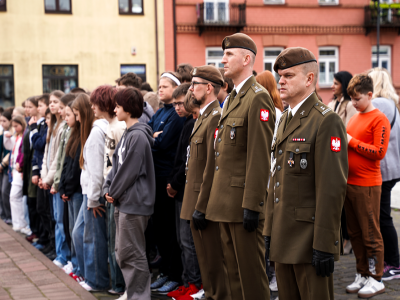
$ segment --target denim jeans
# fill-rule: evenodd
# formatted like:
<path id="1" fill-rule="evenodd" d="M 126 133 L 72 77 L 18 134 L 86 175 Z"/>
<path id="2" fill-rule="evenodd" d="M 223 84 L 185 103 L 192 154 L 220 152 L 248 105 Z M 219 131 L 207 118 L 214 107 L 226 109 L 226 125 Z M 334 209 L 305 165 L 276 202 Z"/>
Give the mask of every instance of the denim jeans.
<path id="1" fill-rule="evenodd" d="M 109 281 L 108 266 L 107 262 L 108 256 L 106 226 L 106 217 L 103 211 L 101 216 L 94 217 L 92 208 L 88 210 L 87 204 L 88 200 L 87 195 L 83 195 L 83 201 L 73 230 L 72 237 L 75 247 L 79 267 L 81 272 L 81 276 L 85 277 L 85 282 L 94 289 L 103 290 L 109 288 Z M 98 199 L 102 205 L 105 202 L 103 198 Z"/>
<path id="2" fill-rule="evenodd" d="M 117 292 L 125 292 L 125 283 L 123 275 L 119 266 L 117 263 L 115 253 L 116 224 L 114 216 L 115 206 L 109 203 L 106 203 L 107 209 L 107 224 L 108 252 L 111 280 L 112 289 Z"/>
<path id="3" fill-rule="evenodd" d="M 80 193 L 75 193 L 70 199 L 70 201 L 68 201 L 68 210 L 69 226 L 69 230 L 71 238 L 71 260 L 73 267 L 73 268 L 72 272 L 78 276 L 82 276 L 83 277 L 81 272 L 79 266 L 76 254 L 74 242 L 72 237 L 72 233 L 83 201 L 83 195 Z"/>
<path id="4" fill-rule="evenodd" d="M 57 256 L 56 259 L 64 265 L 71 259 L 71 254 L 70 250 L 66 241 L 66 237 L 65 235 L 63 222 L 64 204 L 63 200 L 61 198 L 59 193 L 53 194 L 53 200 L 54 218 L 56 223 L 55 228 L 55 236 L 56 252 Z"/>

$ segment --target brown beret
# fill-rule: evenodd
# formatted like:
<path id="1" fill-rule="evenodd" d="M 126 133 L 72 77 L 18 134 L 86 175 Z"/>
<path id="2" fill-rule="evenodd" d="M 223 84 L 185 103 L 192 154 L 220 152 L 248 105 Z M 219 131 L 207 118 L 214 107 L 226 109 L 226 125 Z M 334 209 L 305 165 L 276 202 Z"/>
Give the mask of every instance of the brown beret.
<path id="1" fill-rule="evenodd" d="M 280 53 L 276 59 L 275 63 L 273 68 L 275 72 L 278 72 L 278 69 L 285 69 L 298 65 L 310 62 L 317 62 L 316 58 L 312 52 L 305 48 L 299 47 L 290 47 L 292 48 L 287 48 Z"/>
<path id="2" fill-rule="evenodd" d="M 204 65 L 206 66 L 195 67 L 191 72 L 192 77 L 198 77 L 211 82 L 218 85 L 223 86 L 224 82 L 222 75 L 216 67 L 211 65 Z"/>
<path id="3" fill-rule="evenodd" d="M 251 51 L 255 54 L 257 54 L 257 48 L 255 43 L 248 35 L 241 33 L 237 33 L 230 36 L 225 37 L 223 41 L 222 42 L 222 48 L 223 50 L 231 48 L 239 48 L 246 49 Z"/>

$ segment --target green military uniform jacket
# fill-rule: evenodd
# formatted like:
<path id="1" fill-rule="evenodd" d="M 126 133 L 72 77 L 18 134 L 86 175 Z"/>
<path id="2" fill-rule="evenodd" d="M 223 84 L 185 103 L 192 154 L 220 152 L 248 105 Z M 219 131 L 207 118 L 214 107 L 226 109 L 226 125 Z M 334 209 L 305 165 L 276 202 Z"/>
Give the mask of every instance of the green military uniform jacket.
<path id="1" fill-rule="evenodd" d="M 348 172 L 347 139 L 346 129 L 340 117 L 318 99 L 314 92 L 300 107 L 285 129 L 288 115 L 287 111 L 282 115 L 272 148 L 276 163 L 272 170 L 267 203 L 266 218 L 263 235 L 271 237 L 270 256 L 271 261 L 287 264 L 293 264 L 312 263 L 312 249 L 334 254 L 338 261 L 340 248 L 340 225 L 341 213 L 345 197 Z M 294 162 L 290 168 L 290 162 Z"/>
<path id="2" fill-rule="evenodd" d="M 246 82 L 233 100 L 227 99 L 228 103 L 224 107 L 215 144 L 215 162 L 214 177 L 206 213 L 206 219 L 217 222 L 243 222 L 243 212 L 245 208 L 260 213 L 259 218 L 264 220 L 264 215 L 270 164 L 270 156 L 275 120 L 275 110 L 273 102 L 268 92 L 251 76 Z"/>
<path id="3" fill-rule="evenodd" d="M 212 183 L 214 174 L 215 159 L 214 150 L 214 136 L 221 114 L 221 109 L 218 100 L 214 100 L 206 109 L 196 122 L 190 138 L 190 155 L 188 161 L 186 183 L 181 212 L 181 219 L 191 220 L 195 209 L 205 214 L 207 207 Z"/>

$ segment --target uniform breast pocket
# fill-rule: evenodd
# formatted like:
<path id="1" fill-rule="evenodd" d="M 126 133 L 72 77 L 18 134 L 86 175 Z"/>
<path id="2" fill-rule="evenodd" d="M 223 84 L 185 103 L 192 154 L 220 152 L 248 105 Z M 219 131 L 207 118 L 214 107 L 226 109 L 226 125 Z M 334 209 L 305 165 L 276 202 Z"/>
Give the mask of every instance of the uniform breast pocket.
<path id="1" fill-rule="evenodd" d="M 199 160 L 205 159 L 204 158 L 206 154 L 205 143 L 203 143 L 203 137 L 198 137 L 194 136 L 191 141 L 191 155 L 193 155 L 193 158 Z"/>
<path id="2" fill-rule="evenodd" d="M 285 152 L 286 161 L 289 167 L 285 169 L 287 174 L 305 175 L 310 174 L 310 161 L 311 157 L 310 153 L 311 145 L 310 143 L 287 143 L 286 147 Z"/>
<path id="3" fill-rule="evenodd" d="M 247 134 L 247 133 L 244 127 L 244 118 L 227 118 L 226 127 L 224 137 L 224 143 L 227 145 L 231 145 L 244 146 L 246 142 Z"/>

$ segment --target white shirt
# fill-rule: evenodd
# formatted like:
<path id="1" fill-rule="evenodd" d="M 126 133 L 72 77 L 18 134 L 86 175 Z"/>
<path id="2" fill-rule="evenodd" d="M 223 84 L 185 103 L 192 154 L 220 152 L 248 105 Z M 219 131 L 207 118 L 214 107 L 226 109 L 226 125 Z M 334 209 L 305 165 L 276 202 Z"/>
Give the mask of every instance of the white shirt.
<path id="1" fill-rule="evenodd" d="M 248 77 L 240 83 L 237 87 L 235 86 L 234 85 L 234 90 L 236 90 L 237 94 L 238 94 L 241 89 L 248 79 L 254 75 L 251 75 Z"/>
<path id="2" fill-rule="evenodd" d="M 294 117 L 294 116 L 303 103 L 315 92 L 313 90 L 313 92 L 309 94 L 306 98 L 299 103 L 293 108 L 292 109 L 289 105 L 288 111 L 292 113 L 292 117 Z"/>
<path id="3" fill-rule="evenodd" d="M 201 109 L 200 110 L 200 115 L 204 115 L 203 114 L 209 105 L 211 104 L 215 101 L 218 101 L 216 100 L 212 101 L 206 105 L 206 106 Z"/>

